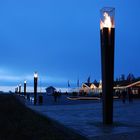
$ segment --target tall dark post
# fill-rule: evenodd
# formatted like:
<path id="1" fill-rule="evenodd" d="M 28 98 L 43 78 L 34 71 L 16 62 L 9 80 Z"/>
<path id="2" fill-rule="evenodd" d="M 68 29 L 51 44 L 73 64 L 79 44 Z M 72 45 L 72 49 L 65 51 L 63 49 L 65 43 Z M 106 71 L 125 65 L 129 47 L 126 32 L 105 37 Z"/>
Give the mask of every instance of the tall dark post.
<path id="1" fill-rule="evenodd" d="M 18 87 L 15 88 L 15 93 L 18 93 Z"/>
<path id="2" fill-rule="evenodd" d="M 18 85 L 15 89 L 15 93 L 19 94 L 18 93 Z"/>
<path id="3" fill-rule="evenodd" d="M 140 88 L 138 88 L 138 94 L 140 94 Z"/>
<path id="4" fill-rule="evenodd" d="M 24 81 L 24 96 L 26 96 L 26 81 Z"/>
<path id="5" fill-rule="evenodd" d="M 21 94 L 21 84 L 19 84 L 19 94 Z"/>
<path id="6" fill-rule="evenodd" d="M 36 105 L 37 101 L 37 84 L 38 76 L 36 71 L 34 74 L 34 105 Z"/>
<path id="7" fill-rule="evenodd" d="M 100 29 L 101 47 L 101 53 L 102 71 L 102 83 L 103 101 L 103 123 L 106 124 L 112 124 L 113 122 L 113 93 L 114 75 L 114 51 L 115 33 L 115 28 L 114 21 L 115 9 L 113 8 L 104 8 L 102 9 L 101 10 L 101 14 Z"/>

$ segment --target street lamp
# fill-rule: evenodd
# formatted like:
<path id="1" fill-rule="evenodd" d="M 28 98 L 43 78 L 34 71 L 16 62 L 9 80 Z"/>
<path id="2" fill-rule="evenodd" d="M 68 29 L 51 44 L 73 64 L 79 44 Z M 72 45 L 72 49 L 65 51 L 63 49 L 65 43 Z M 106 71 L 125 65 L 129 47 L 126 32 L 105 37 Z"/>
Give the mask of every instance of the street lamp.
<path id="1" fill-rule="evenodd" d="M 24 82 L 24 96 L 26 96 L 26 79 Z"/>
<path id="2" fill-rule="evenodd" d="M 21 84 L 19 84 L 19 95 L 21 92 Z"/>
<path id="3" fill-rule="evenodd" d="M 115 8 L 105 7 L 106 8 L 102 8 L 100 12 L 101 13 L 100 28 L 101 49 L 101 53 L 102 71 L 102 84 L 103 102 L 103 123 L 106 124 L 112 124 L 113 122 L 113 93 L 114 75 L 114 52 L 115 34 L 115 24 L 114 20 L 115 12 Z"/>
<path id="4" fill-rule="evenodd" d="M 34 74 L 34 105 L 36 105 L 37 101 L 37 85 L 38 75 L 36 71 Z"/>

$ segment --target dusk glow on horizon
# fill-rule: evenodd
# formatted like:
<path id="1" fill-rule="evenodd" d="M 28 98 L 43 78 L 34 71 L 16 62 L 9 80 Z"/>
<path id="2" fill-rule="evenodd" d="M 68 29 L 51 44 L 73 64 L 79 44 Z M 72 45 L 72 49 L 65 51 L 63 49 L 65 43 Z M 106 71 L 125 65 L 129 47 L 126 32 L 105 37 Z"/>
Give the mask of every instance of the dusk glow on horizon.
<path id="1" fill-rule="evenodd" d="M 91 0 L 87 1 L 81 0 L 73 0 L 69 1 L 61 0 L 44 0 L 40 1 L 34 0 L 30 0 L 18 1 L 14 0 L 10 1 L 0 1 L 0 44 L 1 48 L 0 61 L 0 86 L 15 86 L 20 83 L 24 84 L 24 80 L 26 80 L 28 86 L 33 86 L 33 75 L 36 70 L 38 73 L 38 84 L 44 87 L 50 86 L 50 85 L 58 87 L 67 87 L 67 81 L 69 80 L 71 85 L 75 88 L 78 77 L 81 83 L 86 81 L 89 76 L 91 77 L 91 81 L 97 80 L 98 82 L 101 78 L 100 30 L 100 9 L 103 7 L 114 7 L 116 11 L 115 14 L 115 26 L 116 30 L 115 37 L 115 61 L 114 78 L 118 77 L 122 74 L 128 75 L 129 73 L 133 73 L 136 77 L 140 76 L 140 63 L 138 63 L 140 42 L 139 40 L 140 32 L 138 26 L 140 22 L 139 15 L 140 11 L 139 7 L 140 3 L 138 0 L 134 1 L 109 0 L 105 1 L 101 0 L 95 1 Z"/>

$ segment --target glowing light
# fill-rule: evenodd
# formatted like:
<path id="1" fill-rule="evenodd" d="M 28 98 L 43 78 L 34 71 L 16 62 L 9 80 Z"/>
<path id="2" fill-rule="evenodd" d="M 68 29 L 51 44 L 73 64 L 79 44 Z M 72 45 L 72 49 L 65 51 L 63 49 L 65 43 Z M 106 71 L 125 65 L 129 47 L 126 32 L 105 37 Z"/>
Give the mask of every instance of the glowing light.
<path id="1" fill-rule="evenodd" d="M 38 76 L 37 72 L 34 73 L 34 78 L 37 78 Z"/>
<path id="2" fill-rule="evenodd" d="M 92 89 L 96 89 L 97 87 L 93 84 L 89 87 Z"/>
<path id="3" fill-rule="evenodd" d="M 24 82 L 26 85 L 26 80 Z"/>
<path id="4" fill-rule="evenodd" d="M 140 81 L 136 81 L 138 82 L 135 82 L 125 86 L 114 87 L 114 89 L 124 89 L 129 88 L 133 86 L 137 86 L 135 85 L 139 86 L 140 82 Z"/>
<path id="5" fill-rule="evenodd" d="M 101 19 L 100 24 L 100 28 L 103 29 L 104 27 L 107 28 L 114 28 L 114 25 L 111 18 L 107 12 L 104 12 L 103 16 L 104 16 L 103 22 Z"/>

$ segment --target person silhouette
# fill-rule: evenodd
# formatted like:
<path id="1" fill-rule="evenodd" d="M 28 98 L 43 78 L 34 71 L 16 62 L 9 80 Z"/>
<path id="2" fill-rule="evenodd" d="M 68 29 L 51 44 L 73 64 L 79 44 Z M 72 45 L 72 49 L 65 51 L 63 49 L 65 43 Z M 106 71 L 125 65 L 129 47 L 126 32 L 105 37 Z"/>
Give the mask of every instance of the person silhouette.
<path id="1" fill-rule="evenodd" d="M 57 91 L 54 91 L 53 95 L 54 97 L 54 102 L 58 102 L 57 101 L 58 94 Z"/>
<path id="2" fill-rule="evenodd" d="M 131 89 L 129 87 L 128 90 L 128 97 L 129 103 L 133 102 L 133 94 Z"/>
<path id="3" fill-rule="evenodd" d="M 123 90 L 122 93 L 122 102 L 125 103 L 126 99 L 126 94 L 127 94 L 125 90 Z"/>

